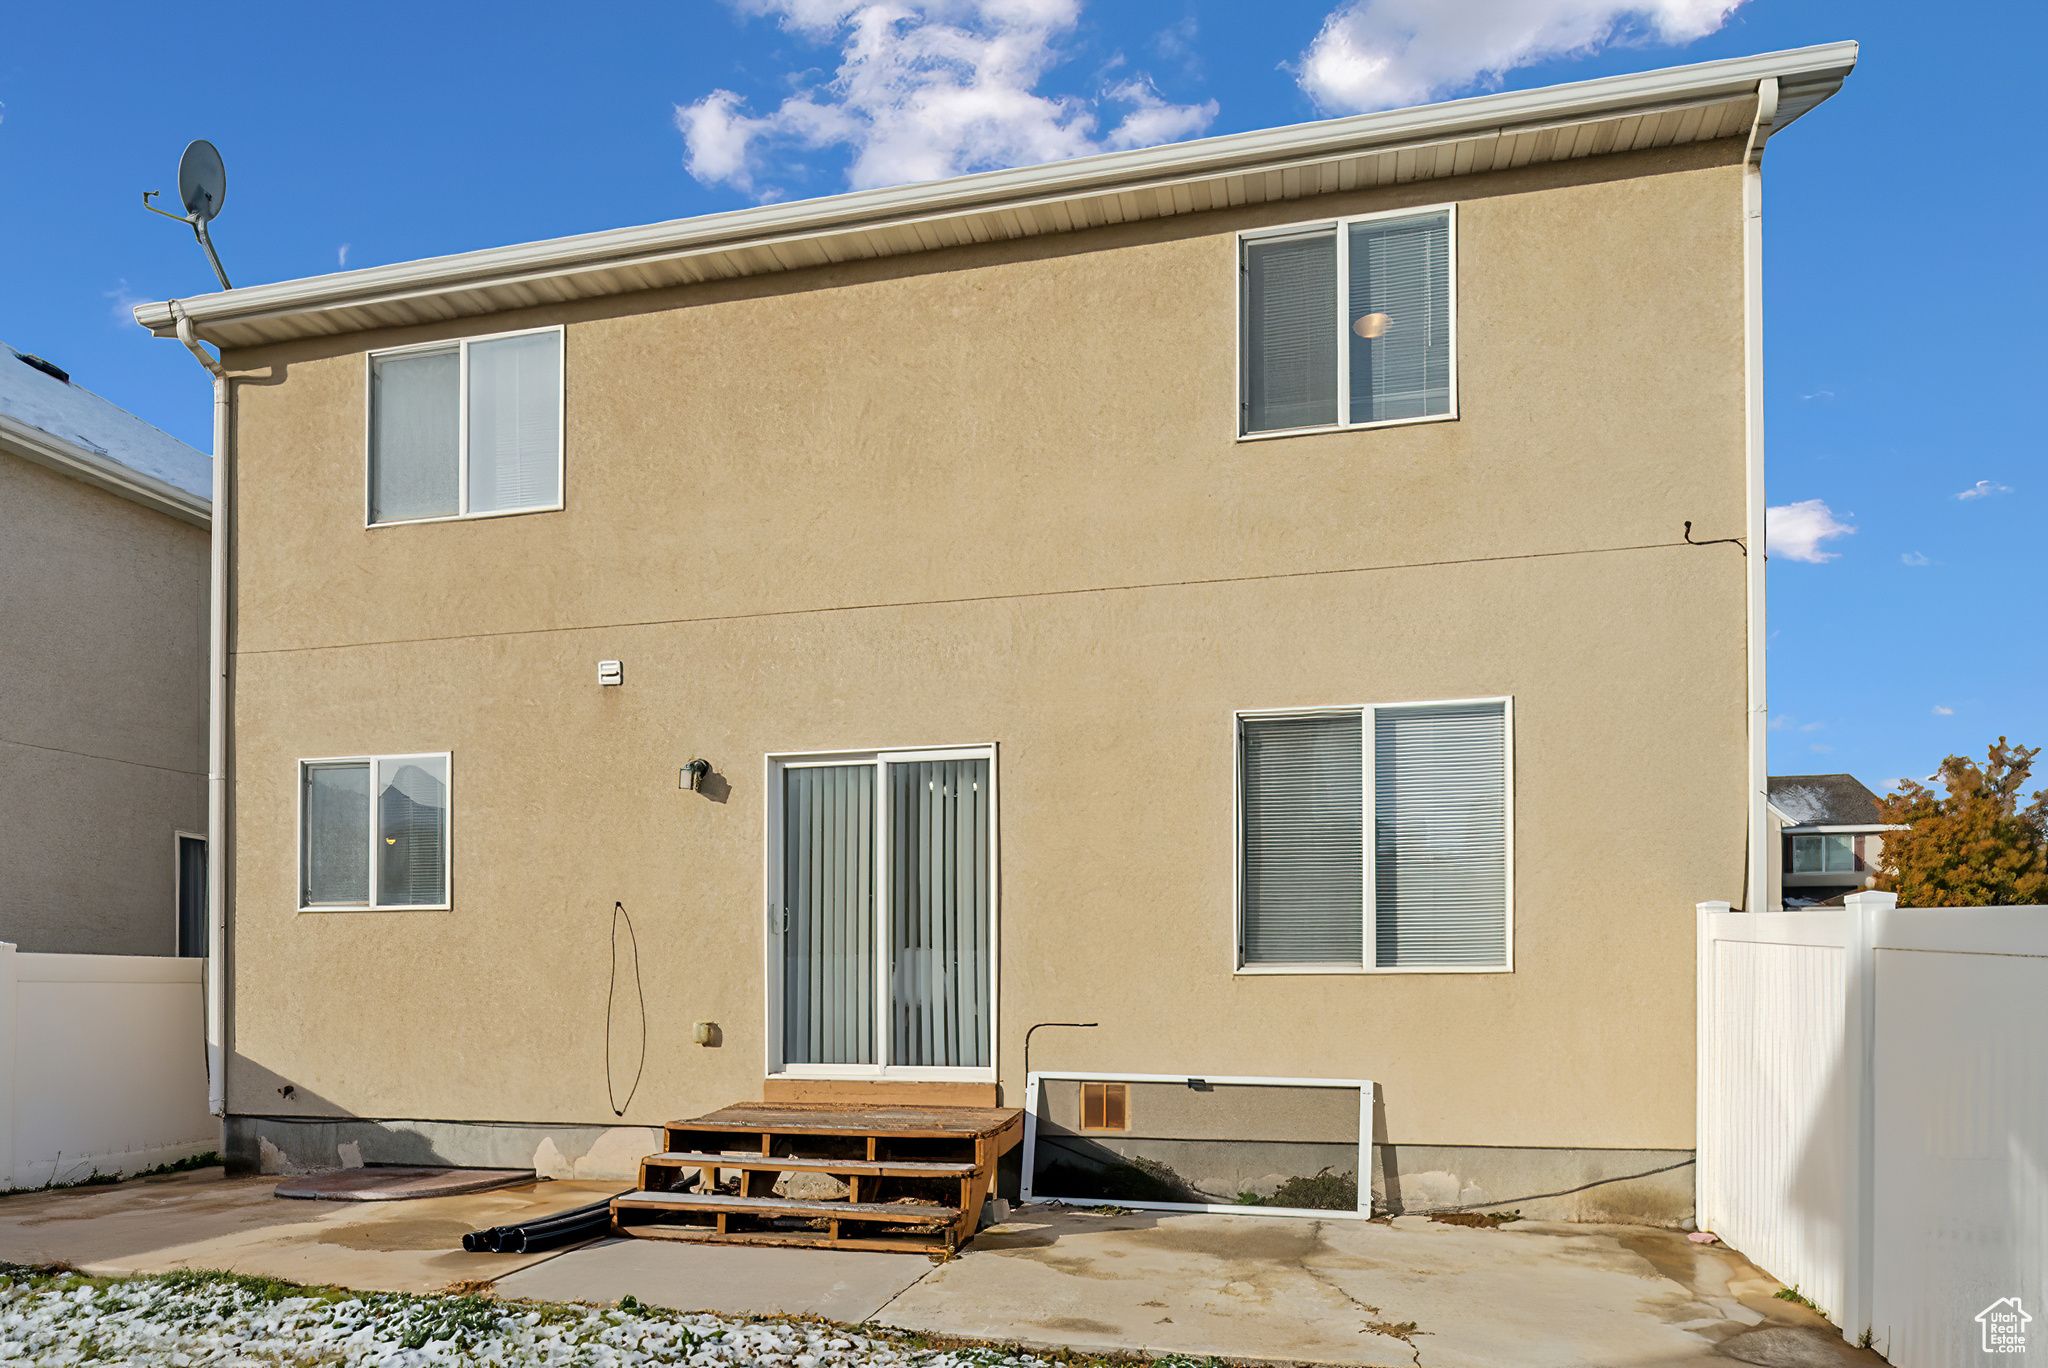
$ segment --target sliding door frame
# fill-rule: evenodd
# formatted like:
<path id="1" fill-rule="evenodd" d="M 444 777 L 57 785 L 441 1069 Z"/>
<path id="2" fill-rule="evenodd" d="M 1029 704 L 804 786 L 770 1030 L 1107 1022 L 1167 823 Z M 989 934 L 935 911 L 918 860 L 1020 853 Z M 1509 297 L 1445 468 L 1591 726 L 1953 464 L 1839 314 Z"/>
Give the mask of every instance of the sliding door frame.
<path id="1" fill-rule="evenodd" d="M 985 744 L 769 754 L 764 759 L 764 890 L 763 951 L 765 1074 L 772 1079 L 885 1079 L 901 1081 L 992 1083 L 997 1080 L 1000 990 L 1000 785 L 996 744 Z M 989 765 L 988 830 L 988 1058 L 988 1067 L 892 1065 L 894 999 L 891 977 L 893 867 L 888 776 L 889 764 L 984 759 Z M 791 768 L 872 765 L 875 771 L 875 874 L 872 911 L 875 952 L 875 1064 L 787 1064 L 784 1059 L 785 813 L 784 773 Z"/>

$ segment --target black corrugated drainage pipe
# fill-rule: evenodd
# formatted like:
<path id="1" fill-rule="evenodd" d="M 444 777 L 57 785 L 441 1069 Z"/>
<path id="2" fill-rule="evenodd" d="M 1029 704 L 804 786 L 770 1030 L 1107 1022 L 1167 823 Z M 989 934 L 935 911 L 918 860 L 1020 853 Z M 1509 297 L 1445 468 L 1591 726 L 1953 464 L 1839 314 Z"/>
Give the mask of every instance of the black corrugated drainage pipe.
<path id="1" fill-rule="evenodd" d="M 500 1226 L 463 1235 L 463 1249 L 468 1252 L 537 1253 L 600 1236 L 609 1230 L 611 1221 L 610 1206 L 611 1198 L 607 1198 L 557 1215 L 518 1225 Z M 617 1195 L 628 1195 L 635 1189 L 628 1189 Z"/>

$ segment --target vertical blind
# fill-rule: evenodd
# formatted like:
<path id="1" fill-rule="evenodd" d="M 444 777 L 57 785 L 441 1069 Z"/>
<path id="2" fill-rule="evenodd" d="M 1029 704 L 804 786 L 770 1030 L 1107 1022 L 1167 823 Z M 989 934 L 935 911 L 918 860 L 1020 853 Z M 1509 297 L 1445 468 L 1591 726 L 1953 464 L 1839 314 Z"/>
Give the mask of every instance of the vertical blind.
<path id="1" fill-rule="evenodd" d="M 374 362 L 372 374 L 371 522 L 379 522 L 452 515 L 458 513 L 459 401 L 460 358 L 456 349 L 443 352 L 385 358 Z"/>
<path id="2" fill-rule="evenodd" d="M 1340 421 L 1364 423 L 1449 414 L 1451 398 L 1450 214 L 1443 211 L 1410 217 L 1348 223 L 1340 234 L 1335 226 L 1245 240 L 1243 247 L 1242 426 L 1248 434 L 1339 423 L 1339 367 L 1349 380 L 1349 408 Z M 1339 251 L 1348 281 L 1345 299 L 1339 300 Z"/>
<path id="3" fill-rule="evenodd" d="M 559 451 L 561 379 L 561 335 L 550 332 L 472 343 L 469 348 L 469 476 L 468 509 L 472 514 L 552 505 L 559 501 Z"/>
<path id="4" fill-rule="evenodd" d="M 1441 213 L 1420 218 L 1356 223 L 1348 228 L 1350 388 L 1351 422 L 1362 423 L 1449 413 L 1449 215 Z M 1375 338 L 1357 332 L 1358 319 L 1374 319 L 1381 331 Z"/>
<path id="5" fill-rule="evenodd" d="M 306 768 L 303 806 L 305 903 L 309 905 L 361 905 L 369 902 L 368 854 L 370 791 L 369 765 L 365 762 L 311 766 Z"/>
<path id="6" fill-rule="evenodd" d="M 875 771 L 872 765 L 793 767 L 785 770 L 783 1056 L 786 1063 L 831 1064 L 874 1063 L 874 803 Z"/>
<path id="7" fill-rule="evenodd" d="M 989 762 L 979 758 L 889 764 L 891 1019 L 890 1063 L 915 1066 L 986 1067 L 990 1064 L 989 1001 L 990 959 Z"/>
<path id="8" fill-rule="evenodd" d="M 1332 229 L 1314 235 L 1252 240 L 1244 245 L 1245 331 L 1245 431 L 1264 431 L 1334 424 L 1337 420 L 1337 236 Z"/>
<path id="9" fill-rule="evenodd" d="M 1360 964 L 1363 946 L 1362 722 L 1358 713 L 1242 720 L 1242 953 L 1245 964 Z"/>
<path id="10" fill-rule="evenodd" d="M 1494 702 L 1376 709 L 1375 719 L 1375 928 L 1378 967 L 1485 967 L 1506 965 L 1507 871 L 1505 705 Z"/>
<path id="11" fill-rule="evenodd" d="M 382 906 L 435 906 L 446 901 L 447 787 L 446 761 L 438 756 L 378 761 L 379 797 L 378 904 Z"/>

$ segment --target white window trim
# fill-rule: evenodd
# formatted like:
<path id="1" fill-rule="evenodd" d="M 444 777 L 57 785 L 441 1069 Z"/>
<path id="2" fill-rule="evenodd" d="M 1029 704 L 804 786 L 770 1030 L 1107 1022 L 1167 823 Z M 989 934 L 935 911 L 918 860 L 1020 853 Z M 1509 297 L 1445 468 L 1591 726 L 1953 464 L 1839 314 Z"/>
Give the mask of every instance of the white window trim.
<path id="1" fill-rule="evenodd" d="M 1373 1115 L 1376 1085 L 1372 1080 L 1206 1075 L 1192 1071 L 1176 1074 L 1128 1074 L 1080 1071 L 1034 1071 L 1026 1077 L 1020 1203 L 1036 1200 L 1034 1182 L 1040 1084 L 1046 1080 L 1186 1084 L 1198 1081 L 1229 1086 L 1261 1086 L 1357 1089 L 1359 1093 L 1359 1165 L 1358 1206 L 1356 1210 L 1284 1208 L 1233 1204 L 1203 1204 L 1137 1201 L 1119 1198 L 1084 1198 L 1046 1194 L 1043 1199 L 1078 1206 L 1121 1206 L 1138 1209 L 1232 1215 L 1334 1219 L 1360 1219 L 1371 1217 L 1370 1173 L 1374 1144 Z"/>
<path id="2" fill-rule="evenodd" d="M 183 892 L 182 867 L 182 842 L 188 839 L 200 841 L 203 850 L 206 843 L 205 833 L 174 828 L 172 846 L 172 897 L 171 901 L 173 957 L 183 957 L 179 939 L 181 922 L 179 902 Z M 193 956 L 189 958 L 206 958 L 203 956 Z"/>
<path id="3" fill-rule="evenodd" d="M 365 462 L 365 529 L 419 524 L 476 520 L 564 510 L 566 495 L 566 384 L 567 378 L 566 327 L 558 325 L 457 338 L 374 351 L 365 354 Z M 473 513 L 469 511 L 469 350 L 472 344 L 550 333 L 561 338 L 557 419 L 557 500 L 551 504 Z M 379 360 L 447 351 L 454 347 L 459 356 L 458 421 L 457 514 L 374 521 L 375 401 L 375 365 Z"/>
<path id="4" fill-rule="evenodd" d="M 1854 836 L 1865 833 L 1861 831 L 1817 829 L 1782 832 L 1791 839 L 1793 860 L 1784 872 L 1809 877 L 1819 875 L 1861 875 L 1872 871 L 1855 867 L 1856 857 L 1853 846 Z M 1830 836 L 1847 836 L 1851 841 L 1851 866 L 1847 869 L 1826 869 L 1825 864 L 1827 853 L 1826 839 Z M 1801 871 L 1796 866 L 1798 842 L 1807 838 L 1821 843 L 1818 849 L 1822 868 Z"/>
<path id="5" fill-rule="evenodd" d="M 1427 699 L 1398 702 L 1236 710 L 1230 715 L 1233 764 L 1233 840 L 1231 853 L 1233 898 L 1231 960 L 1233 976 L 1491 974 L 1514 973 L 1515 939 L 1515 842 L 1514 701 L 1511 695 L 1456 699 Z M 1504 963 L 1484 966 L 1381 966 L 1366 964 L 1247 965 L 1244 961 L 1244 828 L 1242 723 L 1246 719 L 1357 715 L 1361 717 L 1362 845 L 1362 955 L 1376 954 L 1376 789 L 1371 752 L 1378 710 L 1501 703 L 1503 712 L 1505 871 Z"/>
<path id="6" fill-rule="evenodd" d="M 775 753 L 764 756 L 764 920 L 763 924 L 764 1074 L 771 1079 L 812 1080 L 854 1079 L 984 1083 L 997 1082 L 999 1064 L 1001 932 L 1000 783 L 996 743 Z M 989 761 L 991 789 L 989 808 L 990 872 L 989 1067 L 983 1068 L 895 1065 L 887 1063 L 889 1044 L 886 1013 L 877 1024 L 877 1064 L 785 1064 L 782 1055 L 782 962 L 779 917 L 783 901 L 783 827 L 782 774 L 785 769 L 868 763 L 877 766 L 877 813 L 883 817 L 881 767 L 891 761 L 981 759 Z M 890 1001 L 887 955 L 876 954 L 877 1009 Z M 881 874 L 887 863 L 886 824 L 878 821 L 877 872 Z M 885 883 L 877 877 L 878 902 Z"/>
<path id="7" fill-rule="evenodd" d="M 405 912 L 451 911 L 452 907 L 453 824 L 453 772 L 451 751 L 373 754 L 304 758 L 296 761 L 295 832 L 296 910 L 302 913 Z M 439 904 L 307 903 L 306 852 L 304 801 L 309 767 L 365 763 L 370 766 L 371 808 L 368 836 L 369 890 L 373 893 L 379 886 L 379 867 L 376 778 L 379 762 L 412 759 L 440 759 L 447 775 L 447 818 L 443 870 L 443 896 Z"/>
<path id="8" fill-rule="evenodd" d="M 1334 432 L 1370 430 L 1458 420 L 1460 414 L 1458 304 L 1458 218 L 1456 202 L 1450 202 L 1238 231 L 1235 237 L 1234 347 L 1237 391 L 1233 414 L 1234 439 L 1240 443 Z M 1346 226 L 1358 223 L 1418 217 L 1439 213 L 1447 214 L 1447 283 L 1449 346 L 1448 372 L 1449 406 L 1447 413 L 1355 423 L 1343 420 L 1350 410 L 1350 327 L 1347 320 L 1349 291 L 1349 252 Z M 1337 394 L 1338 423 L 1254 432 L 1244 431 L 1246 395 L 1245 346 L 1245 243 L 1324 229 L 1334 229 L 1338 241 L 1337 262 L 1338 335 Z"/>

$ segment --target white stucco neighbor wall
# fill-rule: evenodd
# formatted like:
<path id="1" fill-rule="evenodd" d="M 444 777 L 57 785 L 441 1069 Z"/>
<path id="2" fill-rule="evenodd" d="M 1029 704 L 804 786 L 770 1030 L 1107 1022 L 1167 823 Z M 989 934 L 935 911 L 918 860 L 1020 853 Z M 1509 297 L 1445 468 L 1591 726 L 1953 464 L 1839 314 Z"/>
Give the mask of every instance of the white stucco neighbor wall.
<path id="1" fill-rule="evenodd" d="M 201 959 L 133 956 L 19 953 L 14 945 L 0 942 L 0 1188 L 34 1188 L 100 1174 L 130 1173 L 219 1148 L 219 1121 L 207 1112 Z"/>

